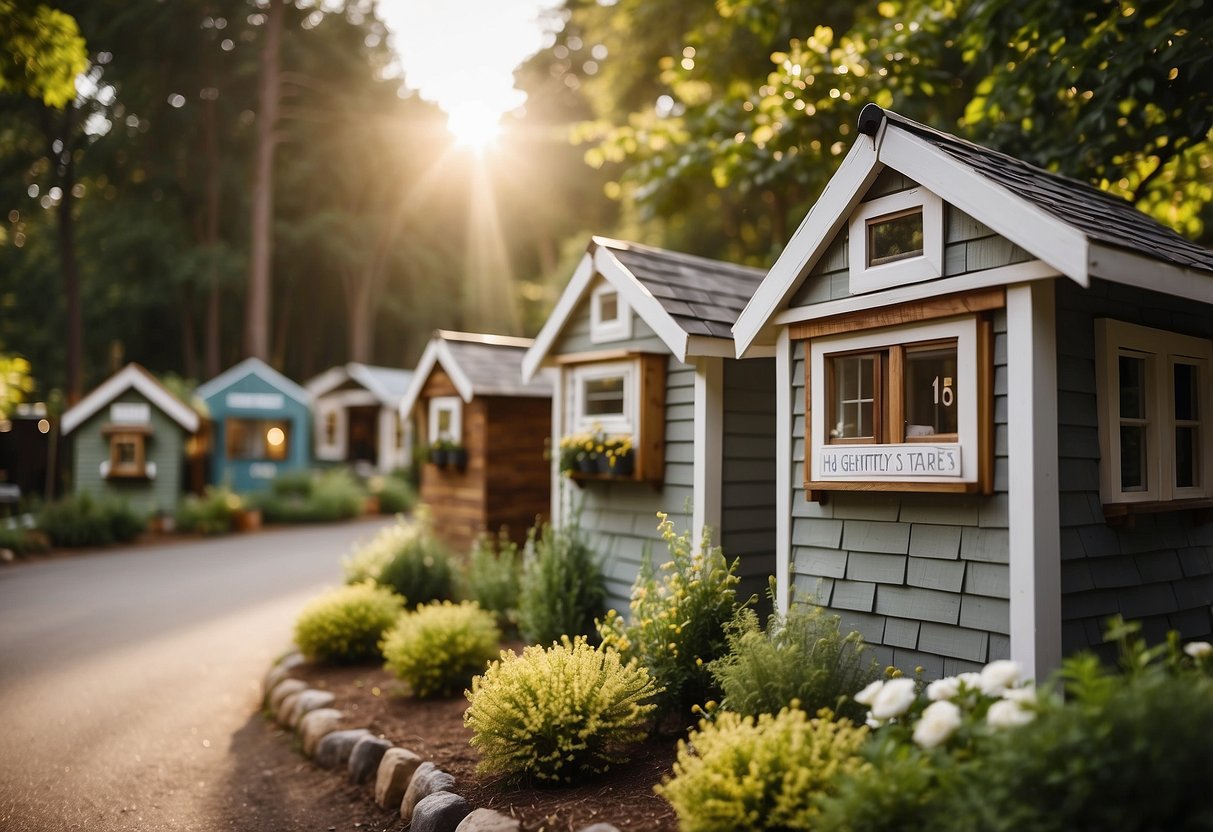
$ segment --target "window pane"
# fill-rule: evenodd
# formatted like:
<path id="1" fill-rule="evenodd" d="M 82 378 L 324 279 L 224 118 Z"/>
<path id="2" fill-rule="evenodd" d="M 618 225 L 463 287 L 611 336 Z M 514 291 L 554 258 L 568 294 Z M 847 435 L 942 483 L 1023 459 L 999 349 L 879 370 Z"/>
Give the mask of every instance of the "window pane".
<path id="1" fill-rule="evenodd" d="M 834 409 L 834 423 L 830 431 L 831 438 L 869 438 L 874 436 L 874 412 L 876 381 L 875 376 L 876 360 L 874 354 L 849 356 L 831 358 L 835 388 L 833 393 Z"/>
<path id="2" fill-rule="evenodd" d="M 337 440 L 337 412 L 330 411 L 326 414 L 324 428 L 325 444 L 330 446 L 336 444 Z"/>
<path id="3" fill-rule="evenodd" d="M 1181 421 L 1197 421 L 1200 417 L 1198 412 L 1197 367 L 1189 364 L 1175 363 L 1174 371 L 1175 419 Z"/>
<path id="4" fill-rule="evenodd" d="M 624 416 L 624 376 L 614 376 L 597 379 L 588 379 L 584 381 L 584 415 L 591 416 Z"/>
<path id="5" fill-rule="evenodd" d="M 1122 419 L 1145 419 L 1145 359 L 1121 355 L 1119 359 L 1119 381 L 1120 415 Z"/>
<path id="6" fill-rule="evenodd" d="M 908 348 L 905 353 L 904 386 L 906 438 L 958 433 L 958 377 L 957 348 L 954 344 L 924 348 Z"/>
<path id="7" fill-rule="evenodd" d="M 1147 489 L 1146 472 L 1146 444 L 1145 427 L 1140 425 L 1122 425 L 1120 429 L 1121 464 L 1121 491 L 1140 491 Z"/>
<path id="8" fill-rule="evenodd" d="M 1197 427 L 1177 427 L 1175 433 L 1175 486 L 1182 488 L 1199 486 L 1198 443 Z"/>
<path id="9" fill-rule="evenodd" d="M 923 217 L 921 207 L 911 212 L 897 216 L 875 219 L 868 222 L 868 241 L 867 250 L 869 266 L 879 265 L 923 254 Z"/>
<path id="10" fill-rule="evenodd" d="M 438 409 L 437 414 L 437 429 L 439 437 L 448 439 L 453 438 L 450 436 L 452 425 L 452 411 L 448 409 Z"/>
<path id="11" fill-rule="evenodd" d="M 613 322 L 618 319 L 618 298 L 617 293 L 611 292 L 598 295 L 599 311 L 599 321 L 603 323 Z"/>
<path id="12" fill-rule="evenodd" d="M 287 458 L 289 450 L 289 423 L 284 421 L 241 419 L 227 419 L 226 424 L 226 450 L 228 459 L 239 460 L 272 460 L 279 461 Z"/>
<path id="13" fill-rule="evenodd" d="M 137 455 L 135 442 L 131 441 L 123 441 L 116 444 L 117 465 L 124 467 L 133 466 L 137 463 Z"/>

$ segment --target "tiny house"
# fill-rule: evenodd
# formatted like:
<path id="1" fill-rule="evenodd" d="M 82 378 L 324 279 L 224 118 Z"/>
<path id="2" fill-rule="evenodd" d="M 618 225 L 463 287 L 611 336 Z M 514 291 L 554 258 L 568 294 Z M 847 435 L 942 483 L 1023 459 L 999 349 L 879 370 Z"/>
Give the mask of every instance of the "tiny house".
<path id="1" fill-rule="evenodd" d="M 1213 255 L 1111 195 L 868 105 L 852 149 L 733 327 L 739 356 L 774 348 L 776 365 L 778 602 L 805 601 L 825 606 L 876 646 L 882 660 L 937 676 L 973 669 L 990 660 L 1011 657 L 1041 677 L 1074 650 L 1101 649 L 1104 621 L 1114 614 L 1141 621 L 1149 638 L 1177 628 L 1185 638 L 1208 638 L 1213 626 L 1213 287 Z"/>
<path id="2" fill-rule="evenodd" d="M 72 473 L 75 492 L 122 499 L 137 511 L 149 514 L 173 511 L 182 495 L 188 441 L 202 427 L 199 414 L 164 386 L 139 364 L 131 363 L 101 384 L 62 415 L 61 434 L 72 437 L 73 451 Z"/>
<path id="3" fill-rule="evenodd" d="M 198 388 L 196 394 L 206 405 L 213 424 L 210 479 L 214 483 L 227 486 L 238 492 L 249 492 L 263 489 L 280 473 L 307 469 L 311 462 L 310 446 L 311 432 L 310 397 L 305 390 L 257 358 L 248 358 Z"/>
<path id="4" fill-rule="evenodd" d="M 624 612 L 646 551 L 661 563 L 665 545 L 657 533 L 657 511 L 667 512 L 680 530 L 691 530 L 696 541 L 706 526 L 729 559 L 741 558 L 742 593 L 763 592 L 774 567 L 775 385 L 773 350 L 759 347 L 744 361 L 735 358 L 731 327 L 764 276 L 760 270 L 642 245 L 595 237 L 523 362 L 524 377 L 531 377 L 545 365 L 556 369 L 552 419 L 552 515 L 556 523 L 578 522 L 592 547 L 605 559 L 610 605 Z M 622 469 L 583 470 L 558 451 L 589 441 L 596 449 L 631 445 L 630 458 Z"/>
<path id="5" fill-rule="evenodd" d="M 328 370 L 307 382 L 304 388 L 311 397 L 315 432 L 314 455 L 317 461 L 343 463 L 385 473 L 411 465 L 412 430 L 410 425 L 399 418 L 399 405 L 412 379 L 412 371 L 351 362 Z"/>
<path id="6" fill-rule="evenodd" d="M 431 450 L 420 471 L 420 499 L 431 509 L 436 532 L 458 550 L 466 551 L 479 533 L 495 533 L 504 528 L 512 539 L 522 543 L 530 527 L 546 517 L 550 498 L 550 480 L 545 459 L 545 442 L 550 431 L 552 386 L 544 372 L 523 383 L 520 366 L 531 339 L 438 330 L 428 343 L 401 404 L 401 418 L 418 424 L 421 438 Z"/>

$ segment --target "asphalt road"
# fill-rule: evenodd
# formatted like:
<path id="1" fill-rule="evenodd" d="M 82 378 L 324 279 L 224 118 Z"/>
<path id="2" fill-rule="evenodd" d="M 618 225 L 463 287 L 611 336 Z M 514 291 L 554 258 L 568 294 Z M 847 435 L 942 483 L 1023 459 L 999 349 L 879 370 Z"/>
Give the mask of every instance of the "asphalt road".
<path id="1" fill-rule="evenodd" d="M 288 648 L 293 620 L 302 606 L 326 587 L 340 584 L 339 560 L 357 541 L 371 538 L 382 522 L 363 521 L 348 524 L 276 530 L 205 540 L 107 550 L 0 568 L 0 830 L 114 830 L 347 829 L 347 809 L 307 805 L 310 793 L 322 798 L 316 777 L 334 774 L 312 771 L 257 714 L 261 680 L 270 662 Z"/>

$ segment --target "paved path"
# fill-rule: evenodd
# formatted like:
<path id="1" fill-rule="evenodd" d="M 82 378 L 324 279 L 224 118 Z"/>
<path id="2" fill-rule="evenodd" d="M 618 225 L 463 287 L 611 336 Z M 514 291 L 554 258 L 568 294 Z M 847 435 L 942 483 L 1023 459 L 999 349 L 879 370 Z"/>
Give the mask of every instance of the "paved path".
<path id="1" fill-rule="evenodd" d="M 288 646 L 295 614 L 315 594 L 340 582 L 339 560 L 356 541 L 370 538 L 383 522 L 364 521 L 330 526 L 267 531 L 208 540 L 110 550 L 0 568 L 0 829 L 180 830 L 297 828 L 271 810 L 260 824 L 241 811 L 260 804 L 256 778 L 297 763 L 275 756 L 283 738 L 273 737 L 256 716 L 260 680 L 271 661 Z"/>

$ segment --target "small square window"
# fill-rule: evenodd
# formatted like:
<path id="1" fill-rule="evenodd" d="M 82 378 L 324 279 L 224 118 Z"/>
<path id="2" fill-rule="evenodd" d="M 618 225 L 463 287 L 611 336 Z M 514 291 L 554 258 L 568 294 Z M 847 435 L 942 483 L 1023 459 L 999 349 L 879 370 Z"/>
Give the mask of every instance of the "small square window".
<path id="1" fill-rule="evenodd" d="M 628 305 L 613 286 L 603 282 L 591 293 L 590 304 L 591 330 L 591 342 L 597 343 L 627 339 L 631 337 L 631 314 Z"/>
<path id="2" fill-rule="evenodd" d="M 574 401 L 572 431 L 585 431 L 596 425 L 611 434 L 633 433 L 636 429 L 639 379 L 634 362 L 625 361 L 585 365 L 574 369 L 572 375 Z"/>
<path id="3" fill-rule="evenodd" d="M 920 186 L 860 203 L 851 216 L 848 233 L 848 248 L 850 291 L 855 294 L 873 291 L 940 277 L 943 273 L 944 232 L 942 199 Z"/>
<path id="4" fill-rule="evenodd" d="M 876 266 L 894 262 L 912 257 L 918 257 L 923 254 L 924 234 L 922 209 L 918 208 L 906 212 L 867 220 L 867 266 Z"/>
<path id="5" fill-rule="evenodd" d="M 615 292 L 603 292 L 598 296 L 599 312 L 599 319 L 601 323 L 612 323 L 618 320 L 619 314 L 618 294 Z"/>
<path id="6" fill-rule="evenodd" d="M 109 435 L 110 451 L 109 467 L 107 476 L 111 478 L 141 478 L 147 476 L 146 457 L 146 435 L 141 432 L 114 432 Z"/>

